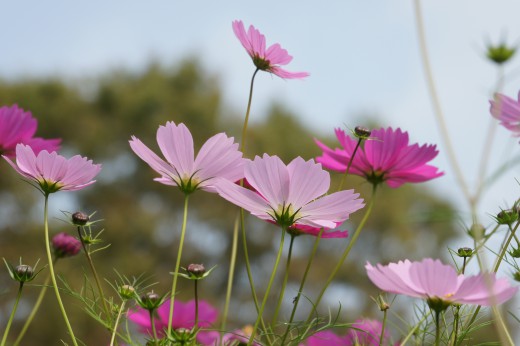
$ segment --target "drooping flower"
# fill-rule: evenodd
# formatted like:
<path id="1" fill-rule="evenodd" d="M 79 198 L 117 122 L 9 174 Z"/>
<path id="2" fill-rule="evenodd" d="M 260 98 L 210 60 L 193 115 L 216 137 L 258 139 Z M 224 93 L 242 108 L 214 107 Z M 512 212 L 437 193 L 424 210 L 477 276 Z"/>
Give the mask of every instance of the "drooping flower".
<path id="1" fill-rule="evenodd" d="M 57 258 L 70 257 L 78 254 L 82 246 L 80 241 L 74 237 L 64 232 L 62 232 L 55 235 L 52 239 L 51 243 L 54 250 L 55 257 Z"/>
<path id="2" fill-rule="evenodd" d="M 384 266 L 378 263 L 375 268 L 368 262 L 365 267 L 370 280 L 383 291 L 425 299 L 432 308 L 445 308 L 454 303 L 479 305 L 488 306 L 502 303 L 510 299 L 517 291 L 518 287 L 512 287 L 506 279 L 496 279 L 495 273 L 484 273 L 467 277 L 458 273 L 452 266 L 446 265 L 437 260 L 427 258 L 419 262 L 401 261 Z"/>
<path id="3" fill-rule="evenodd" d="M 291 72 L 281 68 L 280 65 L 286 65 L 291 62 L 292 56 L 277 43 L 270 46 L 266 49 L 266 43 L 265 36 L 258 31 L 255 27 L 251 25 L 246 32 L 244 25 L 241 21 L 237 20 L 232 23 L 233 30 L 235 34 L 252 59 L 255 66 L 260 70 L 272 73 L 284 79 L 300 79 L 309 76 L 309 73 L 305 72 Z"/>
<path id="4" fill-rule="evenodd" d="M 300 346 L 346 346 L 345 341 L 343 337 L 337 335 L 333 332 L 329 330 L 324 330 L 316 333 L 307 338 L 303 344 L 300 344 Z"/>
<path id="5" fill-rule="evenodd" d="M 191 133 L 183 123 L 177 125 L 173 122 L 167 122 L 165 126 L 160 126 L 157 132 L 157 141 L 166 162 L 152 151 L 137 138 L 133 136 L 129 143 L 134 152 L 153 169 L 161 175 L 156 181 L 166 185 L 177 186 L 185 193 L 190 193 L 198 189 L 215 193 L 214 184 L 217 178 L 222 178 L 232 181 L 237 181 L 243 177 L 243 163 L 242 154 L 238 149 L 238 144 L 231 138 L 222 133 L 213 136 L 206 141 L 195 158 L 193 140 Z"/>
<path id="6" fill-rule="evenodd" d="M 325 196 L 330 186 L 330 175 L 312 160 L 306 161 L 299 156 L 286 166 L 277 156 L 265 155 L 261 158 L 257 156 L 253 161 L 248 161 L 245 166 L 244 173 L 246 179 L 257 192 L 242 187 L 225 180 L 220 180 L 216 186 L 219 195 L 231 202 L 245 209 L 258 218 L 275 223 L 286 228 L 296 225 L 303 225 L 318 228 L 332 229 L 338 224 L 348 219 L 349 215 L 364 206 L 362 199 L 358 199 L 359 195 L 352 190 L 341 191 Z"/>
<path id="7" fill-rule="evenodd" d="M 436 167 L 426 164 L 438 155 L 435 145 L 429 145 L 425 144 L 421 146 L 417 144 L 409 145 L 408 133 L 399 129 L 386 128 L 372 131 L 370 139 L 364 142 L 364 147 L 357 150 L 351 165 L 349 172 L 365 178 L 374 185 L 383 182 L 394 189 L 405 183 L 414 183 L 427 181 L 443 175 Z M 316 139 L 317 144 L 323 151 L 323 155 L 315 159 L 326 168 L 334 171 L 345 172 L 358 142 L 346 135 L 344 131 L 338 128 L 334 131 L 343 149 L 331 149 Z"/>
<path id="8" fill-rule="evenodd" d="M 518 101 L 511 98 L 505 95 L 498 93 L 494 94 L 494 100 L 490 100 L 490 111 L 493 117 L 499 120 L 500 124 L 512 132 L 513 136 L 518 137 L 520 136 L 520 91 L 518 97 Z"/>
<path id="9" fill-rule="evenodd" d="M 180 328 L 184 328 L 189 330 L 193 328 L 195 323 L 195 300 L 191 300 L 185 303 L 175 299 L 175 312 L 172 321 L 172 328 L 175 330 Z M 209 328 L 216 320 L 219 312 L 207 302 L 199 299 L 198 312 L 198 322 L 197 326 L 201 328 Z M 128 312 L 128 319 L 138 325 L 141 332 L 147 335 L 152 335 L 152 331 L 149 311 L 139 307 L 137 310 Z M 170 301 L 166 300 L 156 311 L 157 315 L 154 321 L 158 337 L 163 337 L 168 326 L 169 310 Z M 206 334 L 210 333 L 210 341 L 214 333 L 210 332 L 200 331 L 197 336 L 198 342 L 207 342 L 208 338 Z"/>
<path id="10" fill-rule="evenodd" d="M 35 186 L 41 190 L 45 195 L 63 190 L 73 191 L 82 189 L 94 183 L 93 178 L 98 174 L 101 169 L 101 164 L 93 164 L 92 160 L 76 155 L 69 159 L 59 155 L 55 152 L 50 153 L 44 149 L 37 156 L 29 145 L 19 144 L 16 147 L 16 164 L 12 162 L 9 158 L 3 156 L 10 165 L 21 175 L 30 181 L 36 183 Z"/>
<path id="11" fill-rule="evenodd" d="M 45 139 L 37 137 L 33 137 L 37 129 L 37 120 L 33 118 L 31 112 L 27 112 L 15 105 L 10 107 L 6 106 L 0 107 L 0 154 L 13 158 L 15 154 L 16 145 L 20 143 L 25 144 L 30 146 L 37 155 L 42 149 L 50 152 L 59 150 L 60 139 Z"/>
<path id="12" fill-rule="evenodd" d="M 361 319 L 353 323 L 351 328 L 345 337 L 346 342 L 343 346 L 353 346 L 357 345 L 372 346 L 380 346 L 379 340 L 380 341 L 381 332 L 383 327 L 381 322 L 377 320 L 369 319 Z M 382 345 L 388 345 L 390 338 L 389 333 L 385 330 L 383 341 Z"/>

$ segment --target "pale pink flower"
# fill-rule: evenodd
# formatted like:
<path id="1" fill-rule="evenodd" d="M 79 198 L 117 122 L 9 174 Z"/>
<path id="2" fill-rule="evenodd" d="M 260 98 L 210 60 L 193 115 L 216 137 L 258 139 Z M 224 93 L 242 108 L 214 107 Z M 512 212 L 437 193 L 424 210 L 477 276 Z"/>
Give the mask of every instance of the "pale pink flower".
<path id="1" fill-rule="evenodd" d="M 69 159 L 59 155 L 55 152 L 50 153 L 44 149 L 36 156 L 31 147 L 23 144 L 16 145 L 16 164 L 12 162 L 9 158 L 3 156 L 6 160 L 18 173 L 31 182 L 37 183 L 34 185 L 47 195 L 51 193 L 63 190 L 73 191 L 82 189 L 94 183 L 93 178 L 98 174 L 101 169 L 101 164 L 93 164 L 92 160 L 76 155 Z"/>
<path id="2" fill-rule="evenodd" d="M 16 145 L 22 143 L 30 146 L 37 155 L 42 149 L 50 152 L 59 150 L 60 139 L 45 139 L 37 137 L 33 137 L 37 129 L 37 120 L 33 118 L 31 112 L 27 112 L 15 105 L 10 107 L 4 106 L 0 108 L 0 154 L 13 158 L 15 154 Z"/>
<path id="3" fill-rule="evenodd" d="M 383 291 L 425 299 L 429 301 L 441 301 L 448 305 L 453 303 L 464 304 L 470 304 L 488 306 L 502 303 L 512 298 L 517 291 L 518 287 L 512 287 L 506 279 L 496 279 L 495 273 L 485 273 L 467 277 L 458 273 L 453 267 L 442 263 L 438 260 L 424 259 L 420 262 L 401 261 L 384 266 L 378 263 L 375 268 L 368 262 L 365 267 L 370 280 Z"/>
<path id="4" fill-rule="evenodd" d="M 345 337 L 346 342 L 343 346 L 353 346 L 357 345 L 372 346 L 379 346 L 379 343 L 383 325 L 380 321 L 371 319 L 361 319 L 354 322 Z M 390 337 L 389 333 L 385 330 L 383 341 L 382 345 L 388 345 L 389 343 Z"/>
<path id="5" fill-rule="evenodd" d="M 438 155 L 435 145 L 427 145 L 409 144 L 408 133 L 397 129 L 388 128 L 384 129 L 373 130 L 369 139 L 365 141 L 364 147 L 358 148 L 350 168 L 349 173 L 363 177 L 373 184 L 384 182 L 390 187 L 395 188 L 405 183 L 414 183 L 427 181 L 443 175 L 436 167 L 426 164 Z M 315 159 L 326 168 L 334 171 L 345 172 L 358 141 L 348 137 L 342 129 L 335 129 L 336 135 L 343 149 L 331 149 L 316 139 L 316 143 L 323 151 L 323 155 Z"/>
<path id="6" fill-rule="evenodd" d="M 182 328 L 191 330 L 195 324 L 195 300 L 191 300 L 185 303 L 175 299 L 174 306 L 175 312 L 172 321 L 172 327 L 174 330 Z M 198 310 L 198 322 L 197 326 L 201 328 L 208 328 L 217 320 L 218 314 L 218 310 L 205 301 L 199 299 Z M 141 332 L 147 335 L 152 335 L 152 331 L 149 311 L 139 307 L 134 311 L 130 310 L 128 313 L 128 319 L 138 325 Z M 158 337 L 163 337 L 168 326 L 170 300 L 168 299 L 156 310 L 155 325 Z M 197 336 L 197 341 L 206 343 L 209 335 L 209 340 L 213 339 L 212 332 L 200 331 Z"/>
<path id="7" fill-rule="evenodd" d="M 499 123 L 512 132 L 513 136 L 520 137 L 520 92 L 519 92 L 517 101 L 505 95 L 498 93 L 494 94 L 494 100 L 490 100 L 490 111 L 493 116 L 501 122 Z"/>
<path id="8" fill-rule="evenodd" d="M 309 73 L 305 72 L 290 72 L 280 67 L 282 65 L 286 65 L 291 62 L 292 56 L 277 43 L 270 46 L 266 49 L 266 43 L 265 36 L 258 31 L 255 27 L 251 25 L 246 33 L 246 31 L 242 22 L 237 20 L 232 23 L 233 30 L 235 34 L 252 59 L 257 69 L 269 72 L 286 79 L 300 79 L 309 76 Z"/>
<path id="9" fill-rule="evenodd" d="M 137 138 L 133 136 L 129 143 L 134 152 L 153 169 L 161 175 L 156 181 L 166 185 L 177 186 L 185 193 L 190 193 L 198 189 L 215 192 L 214 185 L 216 179 L 221 178 L 232 181 L 237 181 L 243 177 L 243 163 L 242 154 L 238 149 L 238 144 L 231 138 L 222 133 L 213 136 L 206 141 L 194 159 L 194 147 L 192 135 L 184 124 L 177 125 L 173 122 L 167 122 L 165 126 L 160 126 L 157 132 L 157 141 L 160 149 L 166 160 L 162 159 L 152 151 Z"/>
<path id="10" fill-rule="evenodd" d="M 225 180 L 220 180 L 216 187 L 219 195 L 231 202 L 243 208 L 259 218 L 267 221 L 274 222 L 283 227 L 288 228 L 294 225 L 303 225 L 318 228 L 332 229 L 338 224 L 348 219 L 349 215 L 364 206 L 362 199 L 358 199 L 359 195 L 352 190 L 341 191 L 325 196 L 330 186 L 330 175 L 312 160 L 306 161 L 299 156 L 286 166 L 277 156 L 265 155 L 261 158 L 257 156 L 253 161 L 248 161 L 245 166 L 244 173 L 245 177 L 249 183 L 257 192 L 242 187 Z"/>

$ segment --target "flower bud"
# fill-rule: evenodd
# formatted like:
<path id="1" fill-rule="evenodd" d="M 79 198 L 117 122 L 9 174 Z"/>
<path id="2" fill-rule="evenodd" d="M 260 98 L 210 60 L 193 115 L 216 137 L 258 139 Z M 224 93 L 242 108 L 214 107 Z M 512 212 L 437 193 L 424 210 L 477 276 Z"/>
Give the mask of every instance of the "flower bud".
<path id="1" fill-rule="evenodd" d="M 54 250 L 55 257 L 57 258 L 70 257 L 78 254 L 82 246 L 80 241 L 74 237 L 66 233 L 63 232 L 58 234 L 53 237 L 51 243 Z"/>
<path id="2" fill-rule="evenodd" d="M 354 133 L 356 137 L 362 139 L 366 139 L 370 137 L 371 133 L 372 132 L 368 129 L 364 127 L 360 126 L 356 126 L 354 130 Z"/>
<path id="3" fill-rule="evenodd" d="M 516 271 L 513 275 L 513 279 L 518 282 L 520 282 L 520 271 Z"/>
<path id="4" fill-rule="evenodd" d="M 509 254 L 512 256 L 510 257 L 516 258 L 520 258 L 520 247 L 517 248 L 513 248 L 513 249 L 509 251 Z"/>
<path id="5" fill-rule="evenodd" d="M 496 219 L 498 224 L 503 225 L 510 225 L 516 221 L 517 221 L 519 217 L 518 212 L 517 210 L 511 209 L 506 209 L 508 210 L 503 210 L 497 214 Z"/>
<path id="6" fill-rule="evenodd" d="M 160 297 L 159 295 L 152 291 L 141 296 L 138 300 L 138 304 L 144 309 L 149 311 L 153 311 L 157 309 L 164 301 L 165 296 Z"/>
<path id="7" fill-rule="evenodd" d="M 390 308 L 389 304 L 385 301 L 382 295 L 378 295 L 377 299 L 376 300 L 380 310 L 383 311 L 385 311 L 389 309 Z"/>
<path id="8" fill-rule="evenodd" d="M 489 45 L 487 48 L 487 52 L 486 54 L 488 59 L 497 64 L 500 65 L 508 61 L 512 58 L 516 51 L 516 47 L 508 47 L 505 43 L 501 43 L 496 46 Z"/>
<path id="9" fill-rule="evenodd" d="M 14 278 L 16 281 L 23 282 L 29 281 L 33 278 L 34 272 L 33 268 L 31 266 L 27 265 L 19 265 L 15 267 L 14 274 Z"/>
<path id="10" fill-rule="evenodd" d="M 203 264 L 190 264 L 187 268 L 187 272 L 198 278 L 202 277 L 206 271 L 206 270 Z"/>
<path id="11" fill-rule="evenodd" d="M 135 297 L 135 289 L 133 286 L 125 284 L 120 287 L 119 288 L 119 294 L 121 297 L 121 298 L 126 300 L 131 299 Z"/>
<path id="12" fill-rule="evenodd" d="M 485 227 L 482 225 L 478 223 L 474 223 L 467 232 L 469 236 L 470 236 L 474 239 L 479 239 L 484 237 L 485 235 Z"/>
<path id="13" fill-rule="evenodd" d="M 89 220 L 90 219 L 88 215 L 82 212 L 79 211 L 72 214 L 72 220 L 73 224 L 79 226 L 83 226 L 87 224 Z"/>
<path id="14" fill-rule="evenodd" d="M 457 252 L 459 257 L 464 257 L 462 258 L 471 257 L 473 253 L 473 249 L 472 249 L 468 247 L 461 247 L 463 248 L 459 248 Z"/>

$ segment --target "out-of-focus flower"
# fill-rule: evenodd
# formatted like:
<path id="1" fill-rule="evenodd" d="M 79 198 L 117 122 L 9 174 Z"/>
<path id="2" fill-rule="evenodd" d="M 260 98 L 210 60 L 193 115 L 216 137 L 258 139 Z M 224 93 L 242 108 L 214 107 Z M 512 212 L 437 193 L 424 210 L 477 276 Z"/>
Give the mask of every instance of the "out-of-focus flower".
<path id="1" fill-rule="evenodd" d="M 285 228 L 297 225 L 331 229 L 348 218 L 350 214 L 364 207 L 363 200 L 352 190 L 341 191 L 329 195 L 323 196 L 328 191 L 330 184 L 330 175 L 312 160 L 306 161 L 299 156 L 286 166 L 277 156 L 265 155 L 261 158 L 257 156 L 253 161 L 248 161 L 245 166 L 244 175 L 248 182 L 257 192 L 252 191 L 225 180 L 220 180 L 216 186 L 219 195 L 231 202 L 247 210 L 260 219 L 276 223 Z"/>
<path id="2" fill-rule="evenodd" d="M 231 138 L 222 133 L 213 136 L 206 141 L 195 158 L 193 140 L 191 133 L 183 123 L 177 125 L 173 122 L 167 122 L 165 126 L 160 126 L 157 132 L 157 142 L 166 161 L 160 158 L 137 138 L 133 136 L 129 142 L 133 151 L 153 169 L 162 176 L 155 181 L 168 185 L 177 186 L 187 195 L 199 189 L 215 193 L 214 184 L 217 178 L 222 178 L 232 181 L 237 181 L 243 177 L 243 161 L 242 154 L 238 149 L 238 144 Z"/>
<path id="3" fill-rule="evenodd" d="M 306 339 L 304 343 L 299 346 L 343 346 L 347 345 L 343 337 L 341 337 L 329 330 L 325 330 L 316 333 Z"/>
<path id="4" fill-rule="evenodd" d="M 251 336 L 253 329 L 252 325 L 248 325 L 240 329 L 238 329 L 232 332 L 227 333 L 223 336 L 222 343 L 224 346 L 239 345 L 243 345 L 247 344 Z M 252 345 L 257 346 L 261 346 L 261 344 L 255 341 L 253 341 Z"/>
<path id="5" fill-rule="evenodd" d="M 317 237 L 321 232 L 321 228 L 308 226 L 306 225 L 297 224 L 289 227 L 287 231 L 291 234 L 297 235 L 301 235 L 305 234 L 310 235 Z M 338 230 L 334 231 L 324 230 L 321 235 L 321 238 L 325 239 L 330 238 L 347 238 L 349 234 L 347 230 L 342 231 Z M 338 227 L 341 223 L 337 223 Z"/>
<path id="6" fill-rule="evenodd" d="M 52 238 L 51 242 L 54 252 L 56 258 L 61 258 L 74 256 L 80 252 L 82 246 L 80 241 L 74 237 L 64 232 L 62 232 L 57 234 Z"/>
<path id="7" fill-rule="evenodd" d="M 29 145 L 19 144 L 16 147 L 16 164 L 12 162 L 9 158 L 3 156 L 12 167 L 21 175 L 30 181 L 36 183 L 36 187 L 40 189 L 46 195 L 62 190 L 66 190 L 73 191 L 82 189 L 94 183 L 93 178 L 98 174 L 101 169 L 101 164 L 93 164 L 92 160 L 76 155 L 69 159 L 59 155 L 55 152 L 50 153 L 44 149 L 36 156 L 33 150 Z"/>
<path id="8" fill-rule="evenodd" d="M 195 299 L 184 303 L 175 299 L 174 315 L 172 321 L 172 328 L 177 329 L 182 328 L 190 330 L 194 327 L 195 321 Z M 199 300 L 198 311 L 198 326 L 202 328 L 209 328 L 216 320 L 219 312 L 207 302 Z M 138 325 L 141 332 L 147 335 L 152 335 L 152 331 L 149 312 L 141 307 L 136 310 L 128 312 L 128 319 Z M 170 301 L 169 299 L 163 302 L 156 311 L 157 315 L 155 319 L 155 327 L 159 338 L 164 336 L 164 330 L 168 328 L 169 309 Z M 211 332 L 200 331 L 197 336 L 197 340 L 206 340 L 208 339 L 206 334 Z"/>
<path id="9" fill-rule="evenodd" d="M 488 44 L 486 55 L 488 59 L 499 65 L 503 64 L 511 59 L 514 55 L 516 51 L 516 47 L 509 46 L 504 42 L 497 45 Z"/>
<path id="10" fill-rule="evenodd" d="M 397 129 L 388 128 L 384 129 L 373 130 L 370 137 L 364 144 L 363 148 L 358 149 L 352 162 L 349 172 L 365 178 L 374 185 L 383 182 L 394 189 L 405 183 L 414 183 L 427 181 L 443 175 L 436 167 L 426 164 L 438 155 L 435 145 L 425 145 L 420 146 L 417 144 L 409 145 L 408 133 Z M 334 131 L 343 149 L 331 149 L 316 139 L 316 143 L 323 151 L 323 155 L 315 159 L 326 168 L 334 171 L 345 172 L 348 164 L 353 154 L 358 142 L 346 135 L 344 131 L 338 128 Z"/>
<path id="11" fill-rule="evenodd" d="M 10 107 L 6 106 L 0 107 L 0 154 L 4 155 L 11 158 L 15 156 L 16 145 L 20 143 L 25 144 L 30 146 L 37 155 L 42 149 L 50 152 L 59 150 L 60 139 L 45 139 L 37 137 L 33 137 L 37 129 L 37 120 L 33 118 L 31 112 L 27 112 L 15 105 Z"/>
<path id="12" fill-rule="evenodd" d="M 499 121 L 501 125 L 512 132 L 513 136 L 518 137 L 520 136 L 520 91 L 518 95 L 518 100 L 515 100 L 505 95 L 498 93 L 494 94 L 494 100 L 490 100 L 490 109 L 491 115 Z"/>
<path id="13" fill-rule="evenodd" d="M 291 62 L 292 56 L 277 43 L 270 46 L 266 49 L 266 43 L 265 36 L 258 31 L 255 27 L 251 25 L 246 32 L 244 25 L 241 21 L 237 20 L 232 23 L 233 30 L 235 34 L 252 59 L 255 66 L 260 70 L 272 73 L 284 79 L 300 79 L 309 76 L 309 73 L 305 72 L 290 72 L 280 67 L 282 65 L 286 65 Z"/>
<path id="14" fill-rule="evenodd" d="M 470 304 L 488 306 L 502 303 L 510 299 L 517 291 L 518 287 L 512 287 L 506 279 L 496 279 L 494 273 L 485 273 L 467 277 L 463 275 L 459 275 L 453 267 L 443 264 L 438 260 L 424 259 L 420 262 L 411 262 L 407 260 L 385 266 L 378 264 L 375 268 L 368 262 L 365 267 L 370 280 L 383 291 L 425 299 L 432 308 L 443 310 L 453 303 L 462 304 Z"/>
<path id="15" fill-rule="evenodd" d="M 372 346 L 379 346 L 379 343 L 382 330 L 382 323 L 376 320 L 368 319 L 362 319 L 356 321 L 351 327 L 348 332 L 345 338 L 346 342 L 343 346 L 353 346 L 357 345 Z M 385 330 L 383 341 L 382 345 L 388 345 L 390 338 L 389 333 Z"/>

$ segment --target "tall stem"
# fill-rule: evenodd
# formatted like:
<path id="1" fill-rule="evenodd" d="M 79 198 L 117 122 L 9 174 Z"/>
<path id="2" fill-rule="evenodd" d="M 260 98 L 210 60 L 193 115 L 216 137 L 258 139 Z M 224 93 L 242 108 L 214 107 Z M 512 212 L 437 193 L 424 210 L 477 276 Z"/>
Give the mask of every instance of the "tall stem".
<path id="1" fill-rule="evenodd" d="M 47 256 L 49 265 L 49 269 L 53 286 L 60 310 L 65 321 L 67 329 L 74 345 L 78 346 L 78 344 L 75 337 L 70 323 L 65 310 L 60 294 L 55 275 L 53 262 L 51 253 L 50 248 L 50 243 L 48 223 L 48 194 L 45 194 L 44 211 L 44 225 L 45 243 Z"/>
<path id="2" fill-rule="evenodd" d="M 262 315 L 273 283 L 275 278 L 277 269 L 283 252 L 283 247 L 286 230 L 285 231 L 285 227 L 282 231 L 281 239 L 278 252 L 272 272 L 260 309 L 252 331 L 251 336 L 248 342 L 248 346 L 252 345 L 259 323 L 262 319 Z"/>
<path id="3" fill-rule="evenodd" d="M 343 175 L 338 188 L 338 191 L 341 191 L 345 182 L 346 178 L 347 177 L 354 158 L 359 147 L 360 147 L 361 143 L 363 140 L 363 138 L 359 138 L 357 144 L 349 161 L 347 165 L 347 167 L 344 174 Z"/>
<path id="4" fill-rule="evenodd" d="M 519 224 L 518 222 L 514 228 L 513 228 L 509 225 L 510 234 L 502 248 L 493 270 L 495 274 L 497 272 L 502 261 L 508 248 L 511 241 L 515 235 L 515 233 L 517 229 L 520 224 L 520 221 Z"/>
<path id="5" fill-rule="evenodd" d="M 250 113 L 252 101 L 253 93 L 254 81 L 255 77 L 259 70 L 260 69 L 256 69 L 252 76 L 250 84 L 250 88 L 248 102 L 245 117 L 242 133 L 240 148 L 245 155 L 245 151 L 246 137 L 248 124 Z"/>
<path id="6" fill-rule="evenodd" d="M 387 320 L 387 313 L 388 309 L 386 309 L 382 312 L 384 313 L 382 327 L 379 343 L 379 346 L 383 346 L 385 331 L 386 324 Z"/>
<path id="7" fill-rule="evenodd" d="M 294 300 L 293 307 L 285 332 L 282 338 L 281 345 L 283 345 L 287 337 L 292 323 L 294 319 L 297 308 L 303 289 L 308 274 L 311 266 L 311 264 L 317 251 L 318 246 L 322 235 L 324 231 L 322 227 L 316 239 L 312 251 L 299 287 L 297 295 Z"/>
<path id="8" fill-rule="evenodd" d="M 280 293 L 275 311 L 272 320 L 271 324 L 274 328 L 276 325 L 280 309 L 283 300 L 284 294 L 288 280 L 290 265 L 292 254 L 293 245 L 295 237 L 292 233 L 291 236 L 290 242 L 286 264 L 284 277 Z"/>
<path id="9" fill-rule="evenodd" d="M 19 287 L 16 299 L 10 316 L 2 339 L 1 346 L 5 346 L 5 345 L 10 328 L 16 312 L 19 301 L 22 293 L 24 282 L 22 281 L 19 282 Z"/>
<path id="10" fill-rule="evenodd" d="M 127 302 L 123 300 L 117 314 L 116 319 L 114 323 L 113 330 L 110 343 L 110 346 L 113 346 L 115 341 L 115 336 L 116 338 L 118 324 L 126 303 Z"/>
<path id="11" fill-rule="evenodd" d="M 189 195 L 185 193 L 184 205 L 183 220 L 180 240 L 177 257 L 175 268 L 173 275 L 173 280 L 172 287 L 170 295 L 171 299 L 170 300 L 170 307 L 168 325 L 168 334 L 171 334 L 172 330 L 172 323 L 174 311 L 174 304 L 176 292 L 177 282 L 179 269 L 180 267 L 180 263 L 182 255 L 183 245 L 185 237 L 187 223 L 188 205 Z"/>
<path id="12" fill-rule="evenodd" d="M 222 316 L 222 320 L 220 329 L 221 331 L 221 344 L 223 340 L 223 334 L 226 328 L 226 324 L 228 315 L 234 276 L 234 271 L 236 262 L 238 242 L 239 220 L 238 215 L 234 223 L 232 243 L 231 250 L 231 255 L 228 278 L 225 303 Z"/>
<path id="13" fill-rule="evenodd" d="M 439 311 L 435 311 L 435 315 L 436 333 L 435 342 L 435 346 L 439 346 L 440 344 L 440 313 Z"/>
<path id="14" fill-rule="evenodd" d="M 109 309 L 106 302 L 100 280 L 94 265 L 89 249 L 85 243 L 81 233 L 81 229 L 78 225 L 77 229 L 78 233 L 86 258 L 94 277 L 99 294 L 102 301 L 103 307 L 109 324 L 112 318 Z"/>
<path id="15" fill-rule="evenodd" d="M 198 280 L 194 280 L 194 290 L 195 308 L 195 314 L 194 323 L 194 327 L 197 327 L 198 323 L 199 308 L 198 291 Z"/>
<path id="16" fill-rule="evenodd" d="M 152 332 L 154 340 L 154 344 L 157 346 L 159 345 L 159 341 L 158 341 L 156 329 L 155 322 L 154 314 L 154 310 L 149 310 L 150 321 L 152 329 Z"/>
<path id="17" fill-rule="evenodd" d="M 377 185 L 374 185 L 373 188 L 371 199 L 368 205 L 364 216 L 357 228 L 353 236 L 348 245 L 334 269 L 327 280 L 318 297 L 314 305 L 316 310 L 326 290 L 333 280 L 341 268 L 342 266 L 356 242 L 373 208 L 375 196 Z M 307 319 L 306 324 L 309 324 L 312 318 L 314 312 L 312 309 Z"/>

